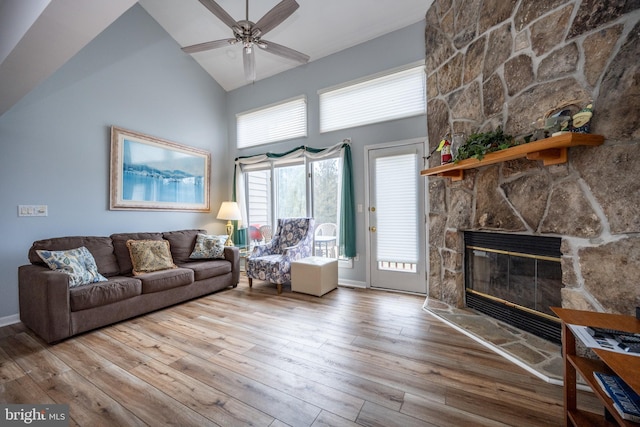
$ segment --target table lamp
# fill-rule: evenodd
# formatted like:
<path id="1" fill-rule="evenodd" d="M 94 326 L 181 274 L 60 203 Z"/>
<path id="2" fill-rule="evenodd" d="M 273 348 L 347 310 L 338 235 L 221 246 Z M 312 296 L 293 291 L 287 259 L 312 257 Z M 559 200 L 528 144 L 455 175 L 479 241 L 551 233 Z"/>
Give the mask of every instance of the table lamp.
<path id="1" fill-rule="evenodd" d="M 234 230 L 232 220 L 241 220 L 242 218 L 240 210 L 238 205 L 236 202 L 226 201 L 223 202 L 217 215 L 217 219 L 227 220 L 226 229 L 228 236 L 225 246 L 234 246 L 233 242 L 232 237 Z"/>

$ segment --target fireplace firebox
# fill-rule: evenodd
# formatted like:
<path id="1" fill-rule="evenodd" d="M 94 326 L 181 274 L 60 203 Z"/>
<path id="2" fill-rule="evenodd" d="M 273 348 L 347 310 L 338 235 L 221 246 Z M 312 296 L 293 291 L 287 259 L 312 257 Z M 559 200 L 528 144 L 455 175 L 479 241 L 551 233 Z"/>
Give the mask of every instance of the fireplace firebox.
<path id="1" fill-rule="evenodd" d="M 556 343 L 561 343 L 561 323 L 549 307 L 561 305 L 562 273 L 561 264 L 560 238 L 471 231 L 466 231 L 464 235 L 465 247 L 465 297 L 467 306 L 518 328 Z"/>

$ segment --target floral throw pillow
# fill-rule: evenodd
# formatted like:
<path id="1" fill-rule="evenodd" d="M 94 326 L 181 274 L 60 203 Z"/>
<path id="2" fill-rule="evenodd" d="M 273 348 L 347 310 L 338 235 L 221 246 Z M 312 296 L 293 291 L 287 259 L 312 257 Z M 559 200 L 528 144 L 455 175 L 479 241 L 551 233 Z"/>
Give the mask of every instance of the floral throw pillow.
<path id="1" fill-rule="evenodd" d="M 138 275 L 168 269 L 178 268 L 174 263 L 171 255 L 169 242 L 166 240 L 128 240 L 126 244 L 129 250 L 130 255 L 133 267 L 133 274 Z"/>
<path id="2" fill-rule="evenodd" d="M 59 271 L 69 275 L 69 287 L 74 287 L 87 284 L 107 281 L 107 279 L 99 273 L 95 260 L 89 250 L 84 246 L 79 248 L 63 251 L 59 251 L 37 250 L 36 252 L 41 259 L 46 263 L 49 268 L 55 271 Z"/>
<path id="3" fill-rule="evenodd" d="M 194 249 L 190 256 L 190 259 L 224 259 L 224 245 L 228 238 L 228 235 L 208 235 L 198 233 Z"/>

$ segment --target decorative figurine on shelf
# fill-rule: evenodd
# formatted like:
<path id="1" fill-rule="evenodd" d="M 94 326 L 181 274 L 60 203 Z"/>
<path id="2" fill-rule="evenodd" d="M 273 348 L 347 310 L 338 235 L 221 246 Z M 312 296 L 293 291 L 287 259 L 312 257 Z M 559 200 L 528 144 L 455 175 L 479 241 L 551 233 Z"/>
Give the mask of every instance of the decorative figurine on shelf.
<path id="1" fill-rule="evenodd" d="M 590 133 L 590 124 L 593 114 L 593 105 L 594 104 L 590 103 L 573 116 L 573 127 L 572 132 L 581 133 Z"/>
<path id="2" fill-rule="evenodd" d="M 451 153 L 451 144 L 449 140 L 448 139 L 449 134 L 447 134 L 443 140 L 441 140 L 439 145 L 437 151 L 440 151 L 441 155 L 441 164 L 443 165 L 452 162 L 453 159 Z"/>
<path id="3" fill-rule="evenodd" d="M 554 114 L 546 119 L 545 124 L 545 128 L 551 136 L 556 136 L 561 134 L 566 133 L 571 131 L 571 126 L 572 118 L 570 114 L 570 110 L 563 110 Z"/>

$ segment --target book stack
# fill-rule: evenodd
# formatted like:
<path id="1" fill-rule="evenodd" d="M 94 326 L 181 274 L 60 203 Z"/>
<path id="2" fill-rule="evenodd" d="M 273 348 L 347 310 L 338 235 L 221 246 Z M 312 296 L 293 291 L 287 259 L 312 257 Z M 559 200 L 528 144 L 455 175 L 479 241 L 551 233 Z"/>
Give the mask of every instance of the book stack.
<path id="1" fill-rule="evenodd" d="M 640 396 L 627 385 L 621 378 L 616 375 L 598 372 L 594 372 L 593 374 L 600 387 L 608 397 L 612 399 L 615 409 L 623 419 L 635 422 L 640 422 Z"/>

